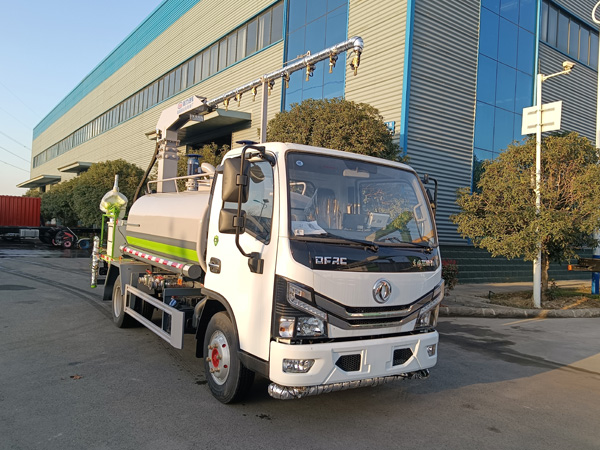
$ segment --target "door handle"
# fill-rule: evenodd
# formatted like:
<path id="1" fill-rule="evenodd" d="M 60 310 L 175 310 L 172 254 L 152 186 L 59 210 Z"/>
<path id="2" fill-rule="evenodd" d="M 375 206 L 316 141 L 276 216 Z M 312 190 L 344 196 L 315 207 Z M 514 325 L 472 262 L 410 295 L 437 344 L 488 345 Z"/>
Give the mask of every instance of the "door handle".
<path id="1" fill-rule="evenodd" d="M 221 261 L 217 258 L 211 257 L 211 258 L 208 265 L 211 272 L 214 273 L 219 274 L 221 270 Z"/>

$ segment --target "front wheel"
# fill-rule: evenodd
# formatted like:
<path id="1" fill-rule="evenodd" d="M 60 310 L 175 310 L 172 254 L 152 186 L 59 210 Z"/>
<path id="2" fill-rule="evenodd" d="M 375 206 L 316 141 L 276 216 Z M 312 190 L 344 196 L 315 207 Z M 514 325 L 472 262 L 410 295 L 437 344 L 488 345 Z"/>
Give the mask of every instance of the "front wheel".
<path id="1" fill-rule="evenodd" d="M 214 397 L 223 403 L 231 403 L 241 400 L 252 384 L 254 379 L 254 373 L 245 367 L 238 358 L 238 341 L 236 332 L 227 314 L 221 312 L 214 315 L 209 322 L 205 335 L 203 356 L 204 356 L 205 375 L 210 389 Z"/>

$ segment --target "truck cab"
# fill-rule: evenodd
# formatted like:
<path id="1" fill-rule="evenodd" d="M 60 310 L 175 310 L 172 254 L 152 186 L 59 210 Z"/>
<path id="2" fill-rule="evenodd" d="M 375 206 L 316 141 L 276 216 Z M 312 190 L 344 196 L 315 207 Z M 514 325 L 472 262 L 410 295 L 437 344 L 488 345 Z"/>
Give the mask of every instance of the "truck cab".
<path id="1" fill-rule="evenodd" d="M 204 292 L 210 300 L 226 305 L 225 311 L 238 351 L 236 355 L 222 346 L 228 334 L 225 330 L 208 326 L 204 336 L 198 335 L 211 390 L 223 391 L 232 378 L 244 378 L 244 370 L 257 371 L 271 380 L 269 393 L 276 398 L 295 398 L 357 385 L 373 385 L 395 378 L 422 376 L 436 363 L 438 335 L 435 329 L 439 305 L 444 293 L 437 237 L 429 198 L 415 171 L 404 164 L 351 153 L 288 143 L 269 143 L 258 146 L 248 146 L 230 151 L 215 173 L 206 240 L 206 262 L 208 269 L 204 278 Z M 243 374 L 233 374 L 233 357 L 238 358 Z M 247 180 L 241 188 L 240 179 Z"/>

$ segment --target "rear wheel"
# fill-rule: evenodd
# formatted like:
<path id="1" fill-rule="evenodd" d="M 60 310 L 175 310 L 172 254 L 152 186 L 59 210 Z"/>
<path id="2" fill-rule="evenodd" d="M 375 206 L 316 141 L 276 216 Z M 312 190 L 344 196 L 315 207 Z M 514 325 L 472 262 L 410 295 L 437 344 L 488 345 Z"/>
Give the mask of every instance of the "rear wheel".
<path id="1" fill-rule="evenodd" d="M 120 274 L 115 281 L 113 289 L 112 302 L 112 314 L 113 320 L 116 326 L 120 328 L 127 328 L 132 326 L 138 323 L 132 317 L 126 314 L 124 310 L 125 304 L 125 298 L 122 292 Z"/>
<path id="2" fill-rule="evenodd" d="M 231 403 L 241 400 L 253 383 L 254 373 L 245 367 L 239 359 L 238 350 L 239 345 L 236 332 L 227 314 L 220 312 L 212 317 L 208 325 L 205 335 L 203 357 L 204 355 L 205 374 L 210 389 L 214 397 L 223 403 Z"/>
<path id="3" fill-rule="evenodd" d="M 141 312 L 142 316 L 148 320 L 152 320 L 155 308 L 154 306 L 147 302 L 143 301 L 143 305 L 141 309 Z M 141 298 L 138 301 L 142 302 Z"/>

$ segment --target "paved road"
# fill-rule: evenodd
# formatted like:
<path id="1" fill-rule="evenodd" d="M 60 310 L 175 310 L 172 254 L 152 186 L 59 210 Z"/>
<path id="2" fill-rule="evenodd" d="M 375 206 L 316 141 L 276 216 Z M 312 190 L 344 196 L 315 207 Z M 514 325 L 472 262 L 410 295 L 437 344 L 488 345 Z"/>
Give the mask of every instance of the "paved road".
<path id="1" fill-rule="evenodd" d="M 108 303 L 99 301 L 100 292 L 89 289 L 88 260 L 60 251 L 52 253 L 8 252 L 0 247 L 0 449 L 260 449 L 392 449 L 413 447 L 455 449 L 600 449 L 600 332 L 598 319 L 560 319 L 519 321 L 512 319 L 452 318 L 442 320 L 439 327 L 441 335 L 439 363 L 428 380 L 402 382 L 287 402 L 273 400 L 266 394 L 267 380 L 257 380 L 251 395 L 243 404 L 224 406 L 211 397 L 200 365 L 193 355 L 193 338 L 186 339 L 184 351 L 174 350 L 145 328 L 120 330 L 111 323 Z"/>

